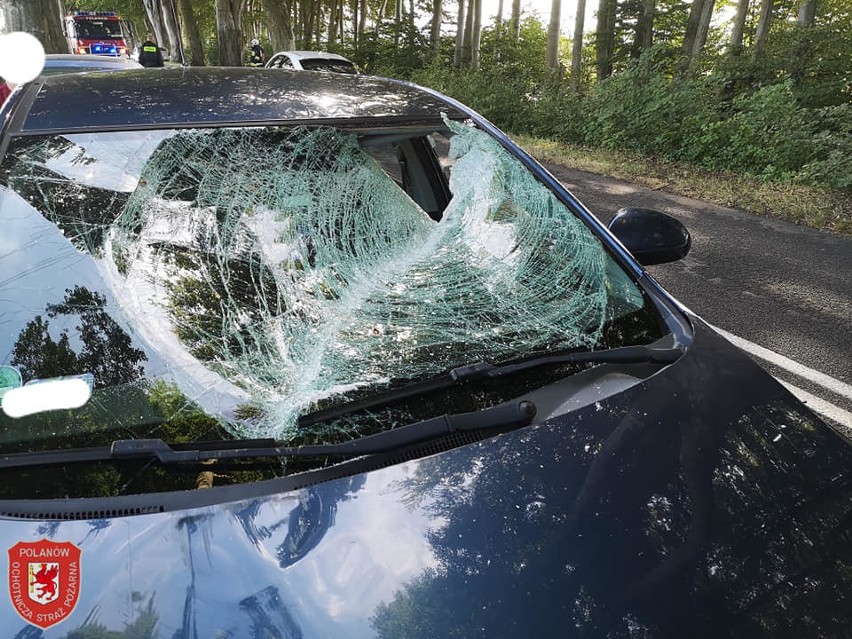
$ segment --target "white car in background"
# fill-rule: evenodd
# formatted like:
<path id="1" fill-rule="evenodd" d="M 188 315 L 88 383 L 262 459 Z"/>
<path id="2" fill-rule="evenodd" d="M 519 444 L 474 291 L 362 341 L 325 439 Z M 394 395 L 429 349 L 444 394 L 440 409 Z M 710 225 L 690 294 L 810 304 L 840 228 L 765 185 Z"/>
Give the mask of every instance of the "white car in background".
<path id="1" fill-rule="evenodd" d="M 340 55 L 332 53 L 311 51 L 282 51 L 272 55 L 265 65 L 266 68 L 274 68 L 298 70 L 321 71 L 349 74 L 358 74 L 358 70 L 354 63 Z"/>

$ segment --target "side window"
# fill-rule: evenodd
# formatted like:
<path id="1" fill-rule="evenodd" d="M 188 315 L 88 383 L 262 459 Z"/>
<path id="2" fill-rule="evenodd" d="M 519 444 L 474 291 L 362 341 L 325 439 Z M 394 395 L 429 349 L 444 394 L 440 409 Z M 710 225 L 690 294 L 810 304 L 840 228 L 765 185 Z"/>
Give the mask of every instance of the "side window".
<path id="1" fill-rule="evenodd" d="M 450 144 L 449 137 L 439 132 L 435 132 L 426 137 L 435 154 L 445 179 L 448 181 L 452 170 L 453 161 L 449 156 L 449 146 Z"/>
<path id="2" fill-rule="evenodd" d="M 382 168 L 389 177 L 403 190 L 433 219 L 440 220 L 451 196 L 448 184 L 447 151 L 448 143 L 437 144 L 429 137 L 400 138 L 388 139 L 380 137 L 364 140 L 363 148 Z M 447 140 L 443 136 L 439 136 L 441 140 Z"/>
<path id="3" fill-rule="evenodd" d="M 292 68 L 292 66 L 289 62 L 289 60 L 286 56 L 282 55 L 276 55 L 272 57 L 268 65 L 272 68 Z"/>

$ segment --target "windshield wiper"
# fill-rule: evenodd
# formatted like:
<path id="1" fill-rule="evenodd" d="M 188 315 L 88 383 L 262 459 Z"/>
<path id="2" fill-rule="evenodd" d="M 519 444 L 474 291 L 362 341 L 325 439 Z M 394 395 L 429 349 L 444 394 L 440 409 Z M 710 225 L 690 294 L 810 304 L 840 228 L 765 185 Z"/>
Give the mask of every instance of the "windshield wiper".
<path id="1" fill-rule="evenodd" d="M 359 411 L 382 406 L 413 397 L 448 388 L 459 383 L 479 379 L 496 378 L 547 365 L 595 363 L 631 364 L 636 363 L 673 363 L 685 353 L 682 346 L 669 347 L 652 344 L 623 347 L 596 351 L 561 351 L 513 363 L 495 365 L 484 362 L 478 362 L 454 368 L 439 377 L 375 394 L 365 398 L 344 403 L 331 408 L 310 413 L 299 418 L 298 425 L 304 427 Z"/>
<path id="2" fill-rule="evenodd" d="M 164 464 L 198 463 L 206 460 L 251 459 L 270 457 L 353 457 L 390 452 L 456 433 L 478 431 L 493 433 L 504 432 L 529 425 L 536 413 L 535 405 L 528 401 L 511 401 L 476 412 L 444 415 L 342 443 L 287 447 L 272 439 L 201 442 L 186 444 L 168 444 L 160 439 L 116 440 L 110 446 L 90 448 L 19 453 L 0 456 L 0 469 L 29 467 L 86 462 L 144 459 L 155 459 Z"/>

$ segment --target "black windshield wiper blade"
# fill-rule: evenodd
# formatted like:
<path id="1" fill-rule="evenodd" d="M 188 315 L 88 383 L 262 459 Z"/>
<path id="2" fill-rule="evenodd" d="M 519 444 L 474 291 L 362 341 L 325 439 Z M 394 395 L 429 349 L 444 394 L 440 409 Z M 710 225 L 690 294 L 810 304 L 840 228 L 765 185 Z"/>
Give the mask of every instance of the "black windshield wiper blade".
<path id="1" fill-rule="evenodd" d="M 622 347 L 596 351 L 564 351 L 536 357 L 514 363 L 496 365 L 483 362 L 478 362 L 454 368 L 440 377 L 385 391 L 370 396 L 304 415 L 298 419 L 298 426 L 304 427 L 355 412 L 383 406 L 406 399 L 448 388 L 462 382 L 476 379 L 495 378 L 546 365 L 577 363 L 672 363 L 683 355 L 685 349 L 681 346 L 665 347 L 652 344 Z"/>
<path id="2" fill-rule="evenodd" d="M 164 464 L 198 463 L 210 460 L 253 459 L 268 457 L 351 457 L 390 452 L 459 432 L 484 431 L 504 432 L 530 424 L 536 413 L 535 405 L 528 401 L 512 401 L 474 412 L 440 416 L 339 444 L 323 444 L 286 447 L 271 439 L 206 442 L 170 445 L 160 439 L 116 440 L 109 446 L 104 447 L 19 453 L 0 456 L 0 469 L 122 460 L 155 459 Z"/>

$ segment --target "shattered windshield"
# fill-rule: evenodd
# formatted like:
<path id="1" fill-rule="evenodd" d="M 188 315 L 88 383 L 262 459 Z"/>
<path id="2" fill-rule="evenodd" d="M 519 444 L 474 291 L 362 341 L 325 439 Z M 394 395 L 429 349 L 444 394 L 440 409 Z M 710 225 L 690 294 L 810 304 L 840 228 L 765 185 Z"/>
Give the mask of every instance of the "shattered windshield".
<path id="1" fill-rule="evenodd" d="M 0 211 L 4 230 L 0 244 L 0 393 L 57 378 L 83 380 L 93 394 L 87 407 L 63 406 L 69 416 L 95 409 L 123 437 L 150 437 L 151 425 L 182 415 L 203 415 L 212 421 L 156 435 L 186 441 L 200 437 L 293 437 L 299 415 L 391 387 L 433 377 L 454 367 L 478 361 L 502 362 L 563 349 L 608 347 L 652 342 L 664 331 L 656 311 L 588 228 L 520 163 L 484 132 L 449 120 L 442 131 L 351 131 L 330 127 L 267 127 L 86 133 L 14 139 L 0 169 Z M 46 429 L 14 426 L 5 400 L 0 446 L 37 438 Z M 93 429 L 92 420 L 79 418 L 76 423 L 75 429 Z"/>

